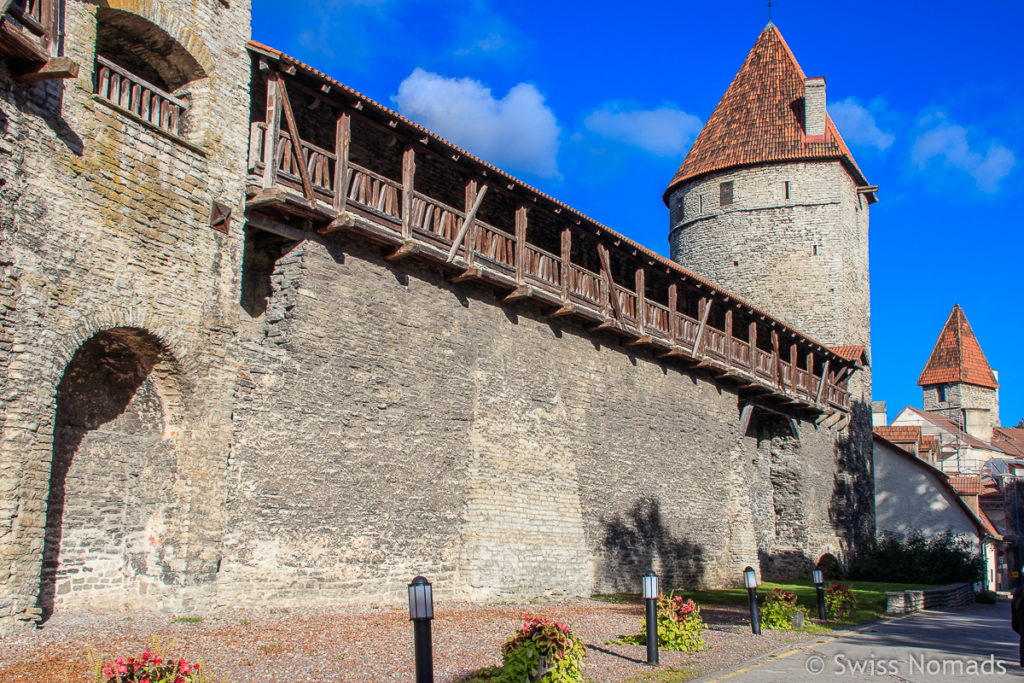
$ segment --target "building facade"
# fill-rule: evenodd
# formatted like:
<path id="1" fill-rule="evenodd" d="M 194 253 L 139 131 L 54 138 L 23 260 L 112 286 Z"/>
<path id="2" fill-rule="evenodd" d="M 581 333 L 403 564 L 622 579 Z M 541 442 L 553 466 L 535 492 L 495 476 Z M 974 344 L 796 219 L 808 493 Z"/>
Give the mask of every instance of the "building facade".
<path id="1" fill-rule="evenodd" d="M 870 458 L 856 417 L 866 409 L 864 356 L 834 349 L 754 297 L 748 300 L 632 242 L 286 55 L 248 41 L 249 5 L 237 0 L 112 0 L 102 4 L 13 2 L 0 25 L 0 388 L 4 575 L 0 573 L 0 624 L 35 623 L 57 610 L 137 606 L 206 609 L 222 604 L 399 602 L 409 577 L 426 573 L 444 595 L 486 601 L 628 589 L 651 568 L 675 587 L 734 583 L 748 563 L 770 576 L 800 574 L 826 552 L 843 559 L 873 527 Z M 844 329 L 823 338 L 833 344 L 867 344 Z"/>

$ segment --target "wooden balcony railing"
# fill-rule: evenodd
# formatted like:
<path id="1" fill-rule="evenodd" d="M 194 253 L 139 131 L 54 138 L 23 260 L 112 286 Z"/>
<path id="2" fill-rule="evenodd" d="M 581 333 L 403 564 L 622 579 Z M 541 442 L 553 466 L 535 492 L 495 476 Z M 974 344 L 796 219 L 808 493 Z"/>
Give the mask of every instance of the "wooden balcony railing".
<path id="1" fill-rule="evenodd" d="M 473 216 L 472 229 L 459 237 L 471 211 L 458 209 L 412 188 L 411 177 L 392 179 L 347 160 L 339 181 L 336 154 L 301 141 L 302 159 L 294 157 L 295 146 L 288 132 L 281 131 L 272 156 L 277 171 L 275 182 L 314 206 L 327 219 L 336 214 L 335 185 L 341 181 L 347 210 L 378 219 L 371 224 L 375 240 L 400 245 L 416 239 L 443 261 L 461 258 L 467 273 L 484 267 L 496 281 L 527 290 L 534 288 L 550 303 L 561 302 L 561 311 L 576 312 L 591 320 L 606 320 L 614 313 L 619 331 L 639 339 L 647 339 L 661 350 L 674 350 L 731 370 L 732 374 L 769 388 L 773 392 L 807 404 L 824 403 L 846 411 L 850 406 L 850 394 L 829 377 L 822 387 L 822 378 L 746 341 L 738 339 L 708 323 L 706 314 L 700 321 L 632 289 L 611 281 L 608 272 L 596 273 L 525 240 L 525 230 L 517 223 L 515 235 Z M 266 125 L 257 121 L 251 126 L 250 172 L 265 183 L 264 172 Z M 313 202 L 305 192 L 298 164 L 304 164 L 313 194 Z M 568 255 L 572 232 L 563 237 L 562 253 Z M 456 238 L 460 240 L 456 250 L 450 250 Z M 637 287 L 644 287 L 642 277 L 637 277 Z M 405 213 L 404 201 L 409 201 L 409 211 Z"/>
<path id="2" fill-rule="evenodd" d="M 11 5 L 8 11 L 13 16 L 30 32 L 40 37 L 46 35 L 47 31 L 46 25 L 47 21 L 44 12 L 44 0 L 14 0 Z"/>
<path id="3" fill-rule="evenodd" d="M 180 135 L 183 118 L 188 108 L 188 103 L 168 93 L 102 57 L 97 54 L 95 76 L 95 94 L 140 118 L 151 125 L 175 135 Z"/>
<path id="4" fill-rule="evenodd" d="M 349 174 L 347 199 L 354 204 L 358 205 L 369 211 L 394 221 L 401 222 L 401 189 L 400 184 L 372 171 L 349 163 Z M 331 169 L 333 169 L 334 156 L 324 152 L 322 153 L 331 160 Z M 329 184 L 322 189 L 330 189 Z M 329 177 L 333 178 L 333 171 Z"/>
<path id="5" fill-rule="evenodd" d="M 447 247 L 451 245 L 465 218 L 463 213 L 423 194 L 418 192 L 413 192 L 412 197 L 411 223 L 413 230 Z"/>
<path id="6" fill-rule="evenodd" d="M 525 247 L 525 258 L 524 271 L 527 277 L 541 284 L 549 284 L 555 287 L 560 287 L 560 257 L 528 243 Z"/>
<path id="7" fill-rule="evenodd" d="M 516 240 L 514 236 L 481 221 L 477 220 L 474 225 L 475 235 L 475 248 L 478 256 L 506 270 L 514 270 L 515 264 L 514 260 Z"/>

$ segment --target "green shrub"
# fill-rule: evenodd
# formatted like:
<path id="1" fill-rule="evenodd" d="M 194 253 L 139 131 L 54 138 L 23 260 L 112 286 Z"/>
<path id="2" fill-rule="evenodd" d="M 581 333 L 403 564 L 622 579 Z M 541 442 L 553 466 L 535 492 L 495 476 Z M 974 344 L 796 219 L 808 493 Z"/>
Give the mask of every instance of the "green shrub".
<path id="1" fill-rule="evenodd" d="M 701 634 L 706 627 L 700 615 L 700 609 L 692 599 L 684 600 L 682 596 L 660 594 L 657 603 L 657 631 L 659 648 L 668 650 L 692 652 L 703 650 L 707 646 Z M 647 624 L 645 619 L 641 627 L 641 635 L 623 637 L 610 642 L 624 644 L 645 645 L 647 636 Z"/>
<path id="2" fill-rule="evenodd" d="M 975 598 L 977 603 L 984 604 L 996 604 L 997 600 L 997 595 L 995 591 L 987 590 L 989 591 L 983 591 L 976 593 Z"/>
<path id="3" fill-rule="evenodd" d="M 941 584 L 979 581 L 982 577 L 984 568 L 983 558 L 973 551 L 966 537 L 947 532 L 927 540 L 919 532 L 906 537 L 887 536 L 869 541 L 855 559 L 848 578 L 857 580 L 900 583 L 918 583 Z"/>
<path id="4" fill-rule="evenodd" d="M 799 612 L 807 612 L 797 606 L 797 595 L 793 592 L 780 589 L 775 589 L 765 597 L 764 603 L 761 607 L 761 624 L 763 628 L 786 631 L 792 630 L 794 613 Z"/>
<path id="5" fill-rule="evenodd" d="M 840 583 L 832 583 L 825 591 L 825 602 L 827 615 L 829 619 L 841 619 L 852 615 L 857 607 L 856 598 L 849 589 Z"/>
<path id="6" fill-rule="evenodd" d="M 541 618 L 526 617 L 523 625 L 503 646 L 503 664 L 501 668 L 493 668 L 477 672 L 473 680 L 485 680 L 503 683 L 574 683 L 583 681 L 582 668 L 586 652 L 582 639 L 572 633 L 568 626 Z"/>

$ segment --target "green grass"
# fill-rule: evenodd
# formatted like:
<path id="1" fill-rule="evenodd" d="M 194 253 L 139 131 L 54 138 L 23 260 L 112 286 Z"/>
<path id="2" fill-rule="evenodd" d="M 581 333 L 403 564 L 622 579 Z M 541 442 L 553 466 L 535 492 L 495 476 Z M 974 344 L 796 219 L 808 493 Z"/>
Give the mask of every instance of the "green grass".
<path id="1" fill-rule="evenodd" d="M 935 586 L 926 584 L 907 584 L 855 581 L 841 581 L 844 585 L 850 589 L 857 601 L 857 613 L 854 617 L 834 622 L 843 625 L 857 624 L 878 619 L 885 615 L 887 599 L 885 593 L 889 591 L 930 588 Z M 701 605 L 733 605 L 746 606 L 748 602 L 748 594 L 746 588 L 726 588 L 694 591 L 678 591 L 677 593 L 694 600 Z M 815 587 L 809 579 L 797 579 L 785 583 L 765 582 L 758 587 L 759 597 L 776 588 L 785 589 L 796 593 L 799 605 L 806 608 L 812 617 L 817 616 L 817 600 Z M 593 599 L 616 603 L 640 603 L 640 594 L 619 594 L 594 595 Z M 821 628 L 810 625 L 809 628 Z"/>
<path id="2" fill-rule="evenodd" d="M 680 683 L 694 679 L 702 674 L 699 670 L 683 666 L 678 667 L 670 667 L 656 671 L 642 673 L 628 679 L 626 683 Z"/>
<path id="3" fill-rule="evenodd" d="M 172 622 L 179 623 L 200 623 L 204 621 L 204 618 L 200 616 L 184 616 L 180 617 L 175 617 Z"/>

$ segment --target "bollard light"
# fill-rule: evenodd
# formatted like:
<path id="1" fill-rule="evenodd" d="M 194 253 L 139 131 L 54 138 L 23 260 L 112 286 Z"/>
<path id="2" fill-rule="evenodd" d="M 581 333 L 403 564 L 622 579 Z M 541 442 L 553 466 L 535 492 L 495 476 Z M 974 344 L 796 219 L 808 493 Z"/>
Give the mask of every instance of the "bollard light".
<path id="1" fill-rule="evenodd" d="M 824 592 L 823 585 L 824 581 L 823 572 L 820 567 L 816 567 L 812 573 L 812 578 L 816 588 L 819 620 L 826 621 L 826 614 Z"/>
<path id="2" fill-rule="evenodd" d="M 646 629 L 647 663 L 651 665 L 658 665 L 659 659 L 657 621 L 657 601 L 660 595 L 657 575 L 652 570 L 643 577 L 643 595 L 646 605 Z"/>
<path id="3" fill-rule="evenodd" d="M 432 590 L 431 584 L 422 576 L 416 576 L 408 586 L 409 608 L 410 620 L 414 622 L 414 640 L 416 679 L 417 683 L 433 683 L 433 672 L 431 630 L 431 621 L 433 617 Z"/>
<path id="4" fill-rule="evenodd" d="M 652 572 L 648 572 L 643 578 L 643 597 L 645 600 L 654 599 L 656 600 L 659 596 L 659 583 L 657 575 Z"/>
<path id="5" fill-rule="evenodd" d="M 758 583 L 755 570 L 749 566 L 744 569 L 744 578 L 745 584 L 748 590 L 749 606 L 750 612 L 752 633 L 756 635 L 760 635 L 761 631 L 759 610 L 757 602 L 757 595 L 756 591 Z"/>

